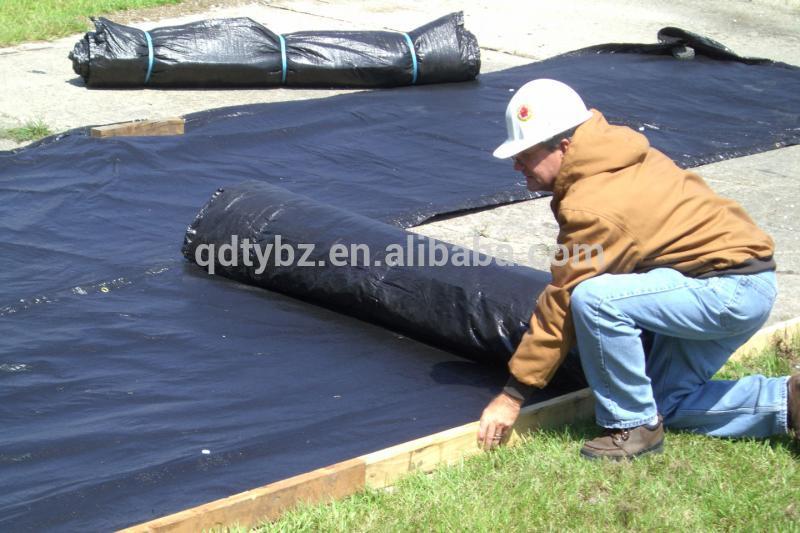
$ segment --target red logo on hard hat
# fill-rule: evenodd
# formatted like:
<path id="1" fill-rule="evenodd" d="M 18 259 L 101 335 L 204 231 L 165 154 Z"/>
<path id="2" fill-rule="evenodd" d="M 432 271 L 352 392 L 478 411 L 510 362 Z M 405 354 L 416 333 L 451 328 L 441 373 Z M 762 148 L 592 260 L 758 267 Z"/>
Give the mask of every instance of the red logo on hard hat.
<path id="1" fill-rule="evenodd" d="M 532 116 L 532 114 L 530 110 L 527 105 L 522 105 L 519 109 L 517 114 L 517 118 L 521 121 L 525 121 L 529 120 Z"/>

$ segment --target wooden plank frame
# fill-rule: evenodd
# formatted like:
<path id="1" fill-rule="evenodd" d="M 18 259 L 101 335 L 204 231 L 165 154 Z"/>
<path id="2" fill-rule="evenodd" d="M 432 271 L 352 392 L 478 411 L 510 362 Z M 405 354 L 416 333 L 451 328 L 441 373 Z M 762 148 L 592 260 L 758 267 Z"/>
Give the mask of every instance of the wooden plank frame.
<path id="1" fill-rule="evenodd" d="M 266 520 L 275 520 L 286 510 L 302 502 L 315 503 L 343 498 L 363 488 L 365 466 L 363 461 L 357 458 L 279 481 L 265 486 L 240 493 L 123 530 L 125 532 L 181 532 L 192 533 L 227 526 L 237 525 L 243 527 L 255 526 Z"/>
<path id="2" fill-rule="evenodd" d="M 746 356 L 754 354 L 781 343 L 790 343 L 794 337 L 800 336 L 800 316 L 792 319 L 778 323 L 760 330 L 755 334 L 731 356 L 731 360 L 740 360 Z"/>
<path id="3" fill-rule="evenodd" d="M 437 466 L 449 464 L 482 452 L 477 445 L 477 435 L 479 424 L 477 421 L 362 456 L 366 464 L 366 486 L 373 488 L 383 488 L 393 485 L 399 478 L 412 471 L 432 472 Z M 590 390 L 587 388 L 523 408 L 518 419 L 505 443 L 511 445 L 518 443 L 524 435 L 536 429 L 564 425 L 591 420 L 594 412 L 594 402 Z"/>
<path id="4" fill-rule="evenodd" d="M 477 421 L 330 466 L 283 480 L 124 529 L 124 533 L 163 532 L 197 532 L 227 525 L 250 528 L 268 520 L 275 520 L 286 510 L 302 502 L 313 503 L 346 497 L 367 487 L 380 488 L 390 486 L 405 474 L 417 470 L 428 472 L 442 464 L 447 464 L 478 453 L 477 438 Z M 508 441 L 515 444 L 525 432 L 541 427 L 572 423 L 590 419 L 593 412 L 593 399 L 588 388 L 523 408 Z"/>
<path id="5" fill-rule="evenodd" d="M 153 120 L 140 120 L 94 127 L 90 128 L 90 136 L 97 138 L 105 138 L 121 136 L 160 136 L 183 135 L 185 130 L 185 119 L 180 117 L 174 117 L 170 118 Z"/>
<path id="6" fill-rule="evenodd" d="M 467 424 L 283 480 L 128 528 L 122 531 L 126 533 L 159 532 L 195 532 L 228 525 L 251 527 L 269 520 L 275 520 L 285 511 L 302 502 L 317 503 L 346 497 L 366 488 L 383 488 L 393 485 L 399 478 L 412 471 L 431 471 L 441 465 L 450 464 L 481 452 L 477 445 L 478 421 Z M 539 428 L 562 426 L 591 420 L 594 412 L 594 401 L 590 389 L 583 389 L 578 391 L 523 408 L 518 420 L 507 439 L 506 445 L 515 445 L 528 433 Z M 800 335 L 800 317 L 760 330 L 730 358 L 739 359 L 781 341 L 788 342 L 793 336 Z"/>

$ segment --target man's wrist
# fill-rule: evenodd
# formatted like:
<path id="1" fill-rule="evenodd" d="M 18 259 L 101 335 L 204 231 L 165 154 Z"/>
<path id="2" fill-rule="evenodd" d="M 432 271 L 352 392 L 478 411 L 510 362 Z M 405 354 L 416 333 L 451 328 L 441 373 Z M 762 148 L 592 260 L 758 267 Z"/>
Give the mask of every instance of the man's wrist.
<path id="1" fill-rule="evenodd" d="M 536 389 L 536 387 L 521 382 L 512 375 L 510 375 L 508 380 L 505 385 L 502 392 L 507 396 L 518 402 L 520 405 L 524 403 L 532 396 Z"/>
<path id="2" fill-rule="evenodd" d="M 502 393 L 501 391 L 501 395 L 505 400 L 505 401 L 511 404 L 513 404 L 519 407 L 521 407 L 524 402 L 524 400 L 522 400 L 517 397 L 507 393 L 507 392 L 503 391 Z"/>

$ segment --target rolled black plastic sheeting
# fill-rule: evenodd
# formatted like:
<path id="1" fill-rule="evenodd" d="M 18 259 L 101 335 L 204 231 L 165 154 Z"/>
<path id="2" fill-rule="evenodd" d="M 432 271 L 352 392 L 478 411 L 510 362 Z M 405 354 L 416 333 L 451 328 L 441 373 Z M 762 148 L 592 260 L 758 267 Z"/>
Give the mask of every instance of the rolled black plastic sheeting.
<path id="1" fill-rule="evenodd" d="M 86 33 L 69 55 L 75 72 L 81 76 L 88 87 L 275 87 L 284 85 L 295 87 L 385 87 L 473 80 L 480 72 L 480 50 L 475 36 L 464 28 L 462 12 L 447 15 L 407 33 L 388 31 L 329 31 L 301 32 L 279 35 L 249 18 L 211 20 L 145 31 L 115 23 L 104 18 L 94 20 L 96 31 Z"/>
<path id="2" fill-rule="evenodd" d="M 357 317 L 471 359 L 490 363 L 507 362 L 526 329 L 538 295 L 549 282 L 550 274 L 513 264 L 499 264 L 494 258 L 406 231 L 261 182 L 247 182 L 219 190 L 202 209 L 188 228 L 182 250 L 186 258 L 208 269 L 241 282 L 280 292 Z M 260 260 L 249 244 L 258 246 L 265 261 Z M 284 253 L 277 254 L 277 247 L 283 247 Z M 392 267 L 386 263 L 402 263 Z"/>

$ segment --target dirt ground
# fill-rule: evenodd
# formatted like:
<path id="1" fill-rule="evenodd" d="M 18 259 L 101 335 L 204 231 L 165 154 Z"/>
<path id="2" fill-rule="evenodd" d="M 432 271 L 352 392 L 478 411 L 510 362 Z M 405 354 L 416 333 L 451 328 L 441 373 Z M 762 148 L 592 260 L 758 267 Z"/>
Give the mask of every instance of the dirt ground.
<path id="1" fill-rule="evenodd" d="M 481 46 L 483 73 L 523 64 L 586 46 L 609 42 L 655 42 L 658 29 L 674 25 L 721 41 L 742 56 L 766 57 L 800 66 L 800 0 L 715 0 L 701 3 L 687 0 L 574 0 L 562 2 L 521 2 L 514 0 L 437 1 L 278 0 L 242 2 L 234 0 L 191 0 L 183 5 L 149 9 L 112 18 L 145 29 L 211 18 L 248 16 L 281 33 L 320 29 L 378 29 L 409 30 L 451 11 L 464 10 L 467 28 L 476 35 Z M 88 125 L 181 115 L 202 110 L 234 105 L 325 97 L 345 91 L 281 89 L 235 90 L 89 90 L 73 71 L 67 56 L 80 34 L 50 42 L 29 43 L 0 50 L 0 70 L 6 74 L 0 80 L 0 128 L 14 126 L 36 118 L 58 131 Z M 800 287 L 800 250 L 795 206 L 800 206 L 800 189 L 796 181 L 800 168 L 800 147 L 791 147 L 701 167 L 699 171 L 719 193 L 737 199 L 776 240 L 781 294 L 769 322 L 800 316 L 800 301 L 794 297 Z M 528 259 L 528 248 L 552 245 L 557 229 L 545 199 L 502 207 L 422 226 L 415 231 L 469 246 L 476 237 L 488 243 L 511 243 L 521 263 L 546 268 L 545 256 Z M 0 151 L 22 146 L 8 140 L 0 140 Z M 510 168 L 509 179 L 515 179 Z"/>

